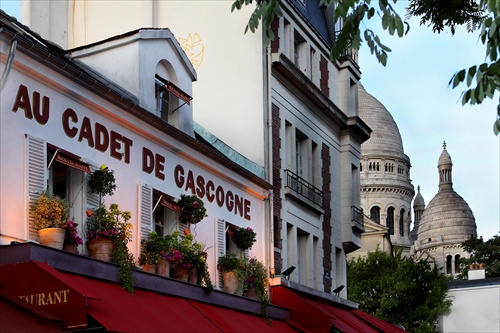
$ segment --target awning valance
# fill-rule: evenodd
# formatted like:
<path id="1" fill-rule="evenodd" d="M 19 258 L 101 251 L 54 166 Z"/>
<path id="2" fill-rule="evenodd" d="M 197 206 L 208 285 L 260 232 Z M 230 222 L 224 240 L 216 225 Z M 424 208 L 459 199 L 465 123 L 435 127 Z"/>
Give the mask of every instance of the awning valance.
<path id="1" fill-rule="evenodd" d="M 242 331 L 271 333 L 275 332 L 294 333 L 302 331 L 282 320 L 273 319 L 270 326 L 260 314 L 249 313 L 208 303 L 201 302 L 138 288 L 131 294 L 122 288 L 120 284 L 91 278 L 85 276 L 59 271 L 45 263 L 29 261 L 24 263 L 2 265 L 0 271 L 0 283 L 3 287 L 0 291 L 7 290 L 14 299 L 48 313 L 46 318 L 55 319 L 57 323 L 62 323 L 65 329 L 87 327 L 87 314 L 109 332 L 131 333 L 140 332 L 237 332 Z M 87 328 L 96 328 L 94 324 Z"/>
<path id="2" fill-rule="evenodd" d="M 406 331 L 389 323 L 356 309 L 341 306 L 331 302 L 317 298 L 302 296 L 283 286 L 276 286 L 271 289 L 273 304 L 289 308 L 291 311 L 291 321 L 313 332 L 330 332 L 330 327 L 333 327 L 337 331 L 345 333 L 356 333 L 360 332 L 369 333 L 402 333 Z"/>

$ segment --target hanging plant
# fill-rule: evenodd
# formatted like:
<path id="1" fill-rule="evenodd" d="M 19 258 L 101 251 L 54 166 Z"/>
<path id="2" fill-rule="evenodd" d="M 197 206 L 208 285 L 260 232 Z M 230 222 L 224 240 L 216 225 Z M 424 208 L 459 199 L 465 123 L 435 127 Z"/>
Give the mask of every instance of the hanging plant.
<path id="1" fill-rule="evenodd" d="M 179 217 L 180 221 L 189 225 L 199 223 L 202 219 L 206 217 L 206 209 L 203 202 L 200 198 L 195 195 L 181 195 L 180 200 L 177 202 L 182 206 L 182 210 Z"/>
<path id="2" fill-rule="evenodd" d="M 253 230 L 252 228 L 248 227 L 246 228 L 240 227 L 235 233 L 233 237 L 231 238 L 232 240 L 240 250 L 245 251 L 251 248 L 252 247 L 256 240 L 256 234 Z"/>

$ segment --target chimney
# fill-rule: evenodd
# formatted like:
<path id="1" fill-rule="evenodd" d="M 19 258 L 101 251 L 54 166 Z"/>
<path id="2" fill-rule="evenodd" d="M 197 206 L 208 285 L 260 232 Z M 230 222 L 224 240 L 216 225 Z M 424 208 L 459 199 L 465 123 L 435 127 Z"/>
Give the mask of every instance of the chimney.
<path id="1" fill-rule="evenodd" d="M 482 263 L 480 264 L 472 264 L 470 265 L 470 269 L 468 272 L 468 280 L 472 280 L 485 279 L 485 270 Z"/>

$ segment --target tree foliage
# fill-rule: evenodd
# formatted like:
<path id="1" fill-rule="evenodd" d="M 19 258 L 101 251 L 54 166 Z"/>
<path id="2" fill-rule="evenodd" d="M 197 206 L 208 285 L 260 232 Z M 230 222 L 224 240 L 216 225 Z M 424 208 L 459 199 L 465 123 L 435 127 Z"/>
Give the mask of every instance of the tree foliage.
<path id="1" fill-rule="evenodd" d="M 474 31 L 481 23 L 484 18 L 484 13 L 479 7 L 478 3 L 474 0 L 456 0 L 452 1 L 432 0 L 414 0 L 409 2 L 407 9 L 407 17 L 415 16 L 420 18 L 420 24 L 432 27 L 432 31 L 439 33 L 443 31 L 447 25 L 450 29 L 451 33 L 454 34 L 457 26 L 466 24 L 469 32 Z"/>
<path id="2" fill-rule="evenodd" d="M 400 248 L 396 247 L 394 257 L 382 251 L 370 252 L 367 257 L 349 261 L 347 265 L 348 298 L 358 303 L 360 309 L 388 322 L 395 324 L 402 324 L 409 332 L 429 332 L 436 331 L 437 320 L 439 315 L 447 312 L 451 307 L 451 300 L 445 300 L 448 288 L 447 282 L 448 278 L 435 267 L 431 267 L 427 261 L 414 262 L 412 258 L 404 257 Z"/>
<path id="3" fill-rule="evenodd" d="M 460 258 L 460 273 L 458 278 L 467 279 L 469 268 L 471 264 L 483 264 L 485 268 L 485 274 L 486 278 L 496 277 L 500 277 L 500 235 L 495 235 L 486 241 L 484 241 L 482 237 L 479 238 L 473 237 L 462 243 L 463 249 L 471 254 L 471 258 Z"/>
<path id="4" fill-rule="evenodd" d="M 434 32 L 441 32 L 448 26 L 453 34 L 457 26 L 466 24 L 469 31 L 475 30 L 477 26 L 481 27 L 479 40 L 486 46 L 486 61 L 482 64 L 458 71 L 454 74 L 449 83 L 454 88 L 464 82 L 468 88 L 462 93 L 462 104 L 479 104 L 487 98 L 494 98 L 495 93 L 500 90 L 500 48 L 500 19 L 499 15 L 500 7 L 500 2 L 496 0 L 455 0 L 451 1 L 433 0 L 409 0 L 406 17 L 416 16 L 421 18 L 420 23 L 429 25 Z M 386 65 L 390 48 L 382 43 L 380 37 L 368 28 L 359 29 L 364 19 L 379 19 L 383 29 L 391 35 L 402 37 L 408 33 L 410 26 L 394 9 L 392 4 L 396 4 L 398 0 L 385 0 L 373 1 L 377 6 L 372 6 L 371 0 L 320 0 L 320 5 L 334 6 L 334 20 L 342 19 L 343 28 L 337 35 L 330 53 L 330 58 L 333 62 L 341 56 L 349 46 L 358 50 L 364 40 L 372 53 L 382 65 Z M 274 38 L 271 25 L 275 15 L 281 16 L 280 0 L 234 0 L 232 10 L 241 8 L 246 5 L 255 4 L 255 9 L 248 22 L 245 32 L 249 30 L 255 33 L 261 20 L 267 43 Z M 500 134 L 500 103 L 497 108 L 497 116 L 493 128 L 495 135 Z"/>

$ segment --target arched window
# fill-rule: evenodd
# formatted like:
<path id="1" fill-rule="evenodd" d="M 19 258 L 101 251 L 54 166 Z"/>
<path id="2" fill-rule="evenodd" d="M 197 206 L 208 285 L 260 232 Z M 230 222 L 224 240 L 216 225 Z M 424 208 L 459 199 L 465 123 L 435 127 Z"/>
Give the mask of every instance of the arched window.
<path id="1" fill-rule="evenodd" d="M 387 211 L 386 225 L 389 229 L 389 235 L 394 235 L 394 210 L 396 210 L 392 207 L 389 207 Z"/>
<path id="2" fill-rule="evenodd" d="M 454 268 L 455 268 L 454 270 L 454 274 L 458 274 L 460 271 L 460 266 L 459 268 L 460 264 L 459 266 L 460 255 L 456 254 L 458 255 L 455 255 Z"/>
<path id="3" fill-rule="evenodd" d="M 404 236 L 404 222 L 405 210 L 403 209 L 402 208 L 400 212 L 399 223 L 399 234 L 402 236 Z"/>
<path id="4" fill-rule="evenodd" d="M 380 208 L 377 206 L 375 206 L 370 209 L 370 218 L 375 222 L 380 224 Z"/>
<path id="5" fill-rule="evenodd" d="M 446 258 L 446 274 L 452 274 L 452 256 L 450 255 L 449 254 Z"/>

